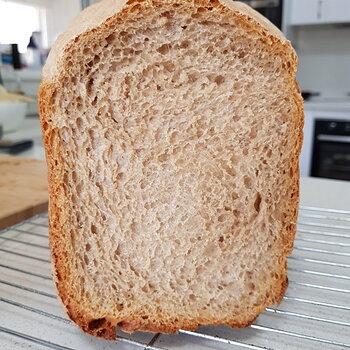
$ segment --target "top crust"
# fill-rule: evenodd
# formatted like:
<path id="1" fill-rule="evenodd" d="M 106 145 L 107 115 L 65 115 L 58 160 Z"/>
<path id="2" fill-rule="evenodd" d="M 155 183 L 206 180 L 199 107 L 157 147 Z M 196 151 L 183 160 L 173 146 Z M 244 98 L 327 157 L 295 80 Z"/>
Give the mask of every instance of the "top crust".
<path id="1" fill-rule="evenodd" d="M 119 13 L 127 12 L 129 7 L 141 2 L 148 3 L 153 2 L 149 0 L 104 0 L 87 8 L 77 15 L 66 32 L 60 35 L 54 44 L 51 50 L 44 68 L 42 78 L 47 83 L 52 82 L 59 77 L 60 71 L 63 67 L 63 57 L 69 50 L 70 44 L 78 37 L 92 30 L 97 28 L 106 21 Z M 293 50 L 290 44 L 279 29 L 259 13 L 247 5 L 238 1 L 225 0 L 208 1 L 217 7 L 219 4 L 233 11 L 233 15 L 241 17 L 245 20 L 253 22 L 253 26 L 264 35 L 272 36 L 286 46 L 286 50 Z M 198 6 L 209 4 L 207 0 L 184 0 L 190 3 L 194 3 Z M 172 2 L 171 0 L 162 0 L 163 3 Z"/>

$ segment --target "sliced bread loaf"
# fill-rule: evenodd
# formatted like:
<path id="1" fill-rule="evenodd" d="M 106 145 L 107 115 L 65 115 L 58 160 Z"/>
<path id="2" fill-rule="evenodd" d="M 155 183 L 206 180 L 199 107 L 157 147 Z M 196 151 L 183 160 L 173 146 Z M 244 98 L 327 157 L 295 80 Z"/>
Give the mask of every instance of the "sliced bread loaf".
<path id="1" fill-rule="evenodd" d="M 67 32 L 59 37 L 45 67 L 40 92 L 40 113 L 49 171 L 50 201 L 49 213 L 51 250 L 58 293 L 71 319 L 88 334 L 114 340 L 116 325 L 125 331 L 175 332 L 180 329 L 195 329 L 199 326 L 224 324 L 233 327 L 246 327 L 269 305 L 280 301 L 287 287 L 286 260 L 293 247 L 299 195 L 298 159 L 302 141 L 303 111 L 296 75 L 297 57 L 290 44 L 272 24 L 244 4 L 229 0 L 105 0 L 81 13 Z"/>

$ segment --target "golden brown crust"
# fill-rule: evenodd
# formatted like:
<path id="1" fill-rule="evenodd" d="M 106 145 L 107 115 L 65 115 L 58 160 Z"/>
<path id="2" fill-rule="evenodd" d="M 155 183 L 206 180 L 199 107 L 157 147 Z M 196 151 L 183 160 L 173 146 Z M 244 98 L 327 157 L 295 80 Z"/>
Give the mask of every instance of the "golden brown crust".
<path id="1" fill-rule="evenodd" d="M 205 322 L 190 320 L 182 320 L 168 324 L 154 323 L 137 317 L 124 320 L 113 320 L 105 318 L 95 319 L 88 315 L 77 305 L 64 282 L 66 276 L 71 273 L 62 262 L 63 261 L 66 241 L 63 233 L 65 229 L 65 216 L 64 209 L 58 205 L 64 198 L 62 183 L 62 166 L 60 147 L 60 140 L 51 120 L 53 113 L 52 107 L 56 84 L 59 79 L 59 72 L 64 69 L 64 56 L 68 54 L 77 39 L 94 35 L 93 30 L 97 25 L 120 19 L 127 15 L 129 1 L 122 0 L 116 1 L 106 0 L 93 8 L 101 15 L 97 20 L 84 20 L 84 16 L 91 16 L 91 10 L 86 12 L 75 22 L 74 27 L 62 37 L 54 49 L 44 74 L 39 94 L 41 123 L 46 152 L 49 175 L 49 188 L 50 200 L 49 204 L 50 222 L 50 237 L 51 251 L 54 267 L 53 273 L 58 293 L 69 317 L 86 333 L 105 339 L 112 340 L 116 338 L 115 326 L 126 332 L 143 331 L 149 332 L 176 333 L 179 329 L 194 330 L 203 325 L 216 325 L 224 323 L 216 320 Z M 288 68 L 291 76 L 291 91 L 294 95 L 294 100 L 298 110 L 294 121 L 297 144 L 295 148 L 293 163 L 293 173 L 286 203 L 287 212 L 283 224 L 285 233 L 284 240 L 284 257 L 281 262 L 280 280 L 276 282 L 273 293 L 258 307 L 253 310 L 253 314 L 248 321 L 241 323 L 225 321 L 226 325 L 237 328 L 246 327 L 253 323 L 257 316 L 269 305 L 281 302 L 288 285 L 286 274 L 286 257 L 291 253 L 296 229 L 296 224 L 299 195 L 299 177 L 298 158 L 300 154 L 302 142 L 303 114 L 303 103 L 294 77 L 297 65 L 296 55 L 290 45 L 273 25 L 269 24 L 253 11 L 247 9 L 244 5 L 225 0 L 216 1 L 202 0 L 195 3 L 199 6 L 210 3 L 214 6 L 229 8 L 235 16 L 243 22 L 247 22 L 259 32 L 263 40 L 270 40 L 271 45 L 282 45 L 285 51 L 293 57 L 295 63 Z M 140 2 L 144 0 L 133 0 L 132 3 Z M 79 30 L 79 21 L 83 23 Z"/>

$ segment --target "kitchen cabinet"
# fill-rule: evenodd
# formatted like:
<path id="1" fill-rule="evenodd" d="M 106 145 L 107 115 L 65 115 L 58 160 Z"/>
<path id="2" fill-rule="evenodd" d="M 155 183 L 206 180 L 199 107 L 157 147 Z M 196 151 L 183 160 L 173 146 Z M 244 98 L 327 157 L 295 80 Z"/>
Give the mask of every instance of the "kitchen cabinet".
<path id="1" fill-rule="evenodd" d="M 309 1 L 301 0 L 292 0 L 291 7 L 291 11 L 290 24 L 293 25 L 314 24 L 321 23 L 321 9 L 320 5 L 322 0 L 307 0 Z"/>
<path id="2" fill-rule="evenodd" d="M 325 1 L 324 2 L 322 12 L 324 19 L 326 23 L 339 23 L 350 22 L 350 1 L 348 0 L 327 0 Z"/>
<path id="3" fill-rule="evenodd" d="M 301 25 L 322 24 L 339 23 L 350 22 L 350 0 L 345 0 L 291 0 L 290 11 L 290 25 Z"/>

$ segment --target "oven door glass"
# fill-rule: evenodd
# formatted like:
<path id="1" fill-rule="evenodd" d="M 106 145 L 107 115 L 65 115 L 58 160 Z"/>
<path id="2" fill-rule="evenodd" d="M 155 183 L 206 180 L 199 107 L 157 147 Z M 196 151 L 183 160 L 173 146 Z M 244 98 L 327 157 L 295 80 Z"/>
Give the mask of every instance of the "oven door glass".
<path id="1" fill-rule="evenodd" d="M 315 155 L 313 163 L 312 172 L 312 176 L 335 179 L 346 180 L 350 180 L 350 142 L 338 142 L 322 140 L 318 140 L 315 146 Z"/>

